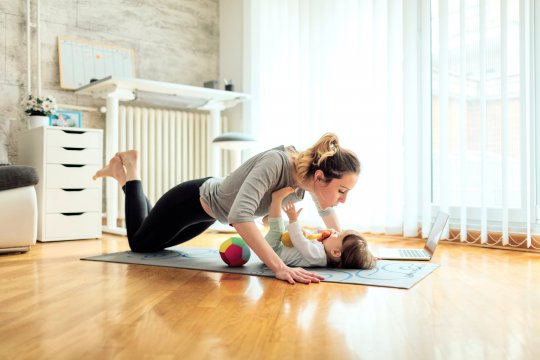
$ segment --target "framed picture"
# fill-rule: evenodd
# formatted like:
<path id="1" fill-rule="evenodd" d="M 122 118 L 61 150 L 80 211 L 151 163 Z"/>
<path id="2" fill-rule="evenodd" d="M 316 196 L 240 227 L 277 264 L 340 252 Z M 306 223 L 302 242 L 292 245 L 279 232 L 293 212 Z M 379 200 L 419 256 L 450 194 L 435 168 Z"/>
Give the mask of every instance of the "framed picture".
<path id="1" fill-rule="evenodd" d="M 51 115 L 49 119 L 49 126 L 75 127 L 82 127 L 82 112 L 78 111 L 64 110 L 58 110 L 55 114 Z"/>

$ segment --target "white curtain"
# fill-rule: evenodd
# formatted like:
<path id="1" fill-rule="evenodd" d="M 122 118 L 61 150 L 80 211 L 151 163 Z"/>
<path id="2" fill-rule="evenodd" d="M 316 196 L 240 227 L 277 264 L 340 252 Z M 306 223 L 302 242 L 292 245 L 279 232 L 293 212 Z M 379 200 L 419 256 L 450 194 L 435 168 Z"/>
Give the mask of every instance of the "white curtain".
<path id="1" fill-rule="evenodd" d="M 333 132 L 339 135 L 342 146 L 350 148 L 358 154 L 362 164 L 362 171 L 356 187 L 350 194 L 346 204 L 339 205 L 336 210 L 344 228 L 356 228 L 362 231 L 380 232 L 416 236 L 421 213 L 428 224 L 431 220 L 430 213 L 431 192 L 421 191 L 426 186 L 430 187 L 430 158 L 420 155 L 431 150 L 429 141 L 422 140 L 422 126 L 430 128 L 429 28 L 422 32 L 422 26 L 429 26 L 429 8 L 423 0 L 409 0 L 405 9 L 401 0 L 276 0 L 272 1 L 245 1 L 245 11 L 248 40 L 247 62 L 250 76 L 245 90 L 255 96 L 250 106 L 253 130 L 257 135 L 261 149 L 282 144 L 292 144 L 301 150 L 313 144 L 324 132 Z M 302 222 L 314 222 L 317 218 L 309 200 L 303 203 Z"/>

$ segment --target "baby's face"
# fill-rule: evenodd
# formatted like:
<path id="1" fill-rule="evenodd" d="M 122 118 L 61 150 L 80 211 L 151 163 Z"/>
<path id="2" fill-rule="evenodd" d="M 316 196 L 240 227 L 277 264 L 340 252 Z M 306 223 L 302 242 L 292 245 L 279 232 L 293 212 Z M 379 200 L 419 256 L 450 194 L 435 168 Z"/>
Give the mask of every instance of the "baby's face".
<path id="1" fill-rule="evenodd" d="M 327 253 L 331 252 L 334 249 L 338 249 L 341 253 L 343 243 L 344 235 L 346 235 L 342 232 L 338 232 L 334 229 L 330 229 L 331 231 L 331 235 L 322 241 L 323 244 Z"/>

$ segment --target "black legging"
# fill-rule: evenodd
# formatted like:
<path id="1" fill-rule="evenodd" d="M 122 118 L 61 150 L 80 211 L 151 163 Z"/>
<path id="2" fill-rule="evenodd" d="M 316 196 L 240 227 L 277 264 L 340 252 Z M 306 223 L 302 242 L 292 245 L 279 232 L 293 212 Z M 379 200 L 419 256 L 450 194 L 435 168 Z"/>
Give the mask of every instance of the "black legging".
<path id="1" fill-rule="evenodd" d="M 153 252 L 185 242 L 200 234 L 216 221 L 206 213 L 200 203 L 199 187 L 209 178 L 205 178 L 183 182 L 168 191 L 158 200 L 153 208 L 144 194 L 140 180 L 127 181 L 123 188 L 125 195 L 125 209 L 127 233 L 130 249 L 135 252 Z"/>

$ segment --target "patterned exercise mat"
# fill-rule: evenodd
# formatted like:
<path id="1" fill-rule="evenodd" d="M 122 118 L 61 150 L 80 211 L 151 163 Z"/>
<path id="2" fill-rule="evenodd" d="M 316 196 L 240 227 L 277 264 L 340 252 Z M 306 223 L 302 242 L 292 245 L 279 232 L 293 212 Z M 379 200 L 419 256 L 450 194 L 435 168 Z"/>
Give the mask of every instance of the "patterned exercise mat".
<path id="1" fill-rule="evenodd" d="M 274 275 L 258 258 L 253 252 L 251 258 L 244 266 L 235 268 L 227 266 L 220 258 L 219 251 L 215 249 L 194 248 L 178 246 L 163 251 L 152 253 L 136 253 L 128 251 L 81 258 L 85 260 L 157 266 L 170 267 L 228 273 L 234 273 L 250 275 L 274 277 Z M 309 270 L 325 277 L 325 281 L 330 282 L 367 285 L 390 287 L 409 289 L 436 269 L 439 265 L 428 262 L 396 261 L 380 260 L 375 268 L 370 270 L 321 268 L 310 268 Z"/>

